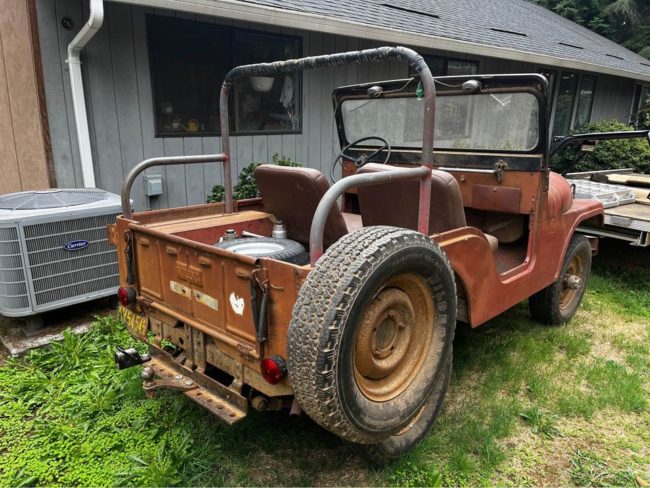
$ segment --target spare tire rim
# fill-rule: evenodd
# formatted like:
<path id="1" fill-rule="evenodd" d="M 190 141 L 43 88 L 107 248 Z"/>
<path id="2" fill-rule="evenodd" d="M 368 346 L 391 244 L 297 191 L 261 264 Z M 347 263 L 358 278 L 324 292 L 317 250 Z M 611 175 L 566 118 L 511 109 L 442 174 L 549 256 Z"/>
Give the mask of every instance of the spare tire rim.
<path id="1" fill-rule="evenodd" d="M 281 252 L 285 250 L 285 246 L 272 242 L 266 242 L 255 241 L 251 242 L 239 242 L 226 248 L 230 251 L 244 255 L 255 256 L 267 255 Z"/>
<path id="2" fill-rule="evenodd" d="M 384 402 L 396 397 L 404 391 L 418 375 L 427 356 L 432 338 L 435 320 L 433 300 L 429 286 L 420 276 L 412 274 L 404 274 L 391 278 L 373 298 L 364 311 L 362 320 L 356 335 L 354 354 L 354 373 L 357 386 L 368 399 L 378 402 Z"/>
<path id="3" fill-rule="evenodd" d="M 580 294 L 581 289 L 584 287 L 585 269 L 583 261 L 580 255 L 576 254 L 571 260 L 564 274 L 562 282 L 562 290 L 560 294 L 560 309 L 564 311 L 568 309 L 573 305 L 574 301 Z"/>

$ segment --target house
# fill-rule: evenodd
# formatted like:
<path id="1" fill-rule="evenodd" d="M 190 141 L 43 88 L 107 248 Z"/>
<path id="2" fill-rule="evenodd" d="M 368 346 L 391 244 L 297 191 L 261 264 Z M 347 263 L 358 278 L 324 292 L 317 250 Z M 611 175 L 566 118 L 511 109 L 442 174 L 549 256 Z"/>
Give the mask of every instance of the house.
<path id="1" fill-rule="evenodd" d="M 11 9 L 29 14 L 33 65 L 33 84 L 21 88 L 33 91 L 32 105 L 40 99 L 40 121 L 33 121 L 35 135 L 40 122 L 43 151 L 41 185 L 54 184 L 60 187 L 97 186 L 117 193 L 128 170 L 143 159 L 156 156 L 220 152 L 218 98 L 220 80 L 232 65 L 368 48 L 383 45 L 407 45 L 424 55 L 434 75 L 535 72 L 546 74 L 553 92 L 550 120 L 552 134 L 562 134 L 589 121 L 614 118 L 625 121 L 644 104 L 650 104 L 650 61 L 596 34 L 526 0 L 124 0 L 12 0 L 12 6 L 3 5 L 0 22 L 2 42 L 13 27 Z M 408 77 L 408 66 L 393 62 L 347 66 L 240 83 L 232 98 L 232 150 L 235 167 L 234 175 L 252 161 L 268 161 L 276 152 L 328 173 L 338 146 L 333 122 L 331 92 L 334 87 L 358 82 Z M 132 196 L 138 209 L 201 203 L 212 186 L 222 180 L 221 170 L 216 163 L 201 166 L 152 168 L 148 177 L 162 176 L 162 194 L 146 197 L 144 184 L 137 183 Z M 4 47 L 5 67 L 16 62 Z"/>

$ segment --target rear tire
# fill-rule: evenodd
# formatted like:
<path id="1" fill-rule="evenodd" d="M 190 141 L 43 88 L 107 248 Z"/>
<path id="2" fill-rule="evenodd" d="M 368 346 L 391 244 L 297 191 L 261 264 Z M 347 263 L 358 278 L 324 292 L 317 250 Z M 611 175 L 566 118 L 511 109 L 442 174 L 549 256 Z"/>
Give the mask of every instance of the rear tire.
<path id="1" fill-rule="evenodd" d="M 309 416 L 326 429 L 347 440 L 362 444 L 377 443 L 403 430 L 426 404 L 444 372 L 451 349 L 456 319 L 456 301 L 454 276 L 445 254 L 437 244 L 425 235 L 409 230 L 384 226 L 365 228 L 345 236 L 328 249 L 309 274 L 300 291 L 289 326 L 287 347 L 289 375 L 297 401 Z"/>
<path id="2" fill-rule="evenodd" d="M 555 282 L 529 298 L 529 309 L 534 320 L 547 325 L 559 325 L 571 320 L 577 311 L 585 292 L 588 279 L 590 275 L 592 256 L 592 251 L 588 240 L 582 235 L 574 234 L 567 249 L 560 275 Z"/>
<path id="3" fill-rule="evenodd" d="M 407 427 L 397 434 L 391 436 L 376 444 L 358 446 L 360 454 L 371 464 L 389 464 L 395 461 L 419 444 L 430 432 L 441 409 L 446 393 L 451 375 L 452 363 L 452 355 L 450 354 L 443 371 L 428 401 Z"/>

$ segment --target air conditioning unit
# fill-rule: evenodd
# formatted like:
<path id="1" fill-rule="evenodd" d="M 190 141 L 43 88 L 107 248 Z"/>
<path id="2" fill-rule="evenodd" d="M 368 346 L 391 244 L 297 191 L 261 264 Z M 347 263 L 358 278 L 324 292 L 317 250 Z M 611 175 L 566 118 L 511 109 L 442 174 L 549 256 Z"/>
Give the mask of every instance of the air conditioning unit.
<path id="1" fill-rule="evenodd" d="M 52 189 L 54 190 L 22 192 L 0 196 L 0 314 L 10 317 L 23 317 L 114 294 L 118 286 L 118 267 L 116 249 L 107 242 L 107 224 L 114 223 L 117 215 L 121 213 L 120 199 L 117 195 L 98 189 Z"/>

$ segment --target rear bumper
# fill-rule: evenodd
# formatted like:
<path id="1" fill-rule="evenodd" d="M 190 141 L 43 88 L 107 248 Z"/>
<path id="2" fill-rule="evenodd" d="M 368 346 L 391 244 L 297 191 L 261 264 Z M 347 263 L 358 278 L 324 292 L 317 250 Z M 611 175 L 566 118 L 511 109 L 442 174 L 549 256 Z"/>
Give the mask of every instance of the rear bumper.
<path id="1" fill-rule="evenodd" d="M 145 364 L 150 369 L 148 377 L 153 373 L 153 377 L 144 379 L 143 387 L 148 396 L 153 397 L 158 389 L 171 389 L 178 390 L 195 402 L 204 407 L 228 424 L 233 424 L 241 420 L 247 415 L 248 407 L 248 401 L 238 390 L 242 385 L 235 382 L 229 386 L 224 385 L 202 373 L 190 369 L 177 363 L 172 356 L 150 345 L 152 359 Z"/>

